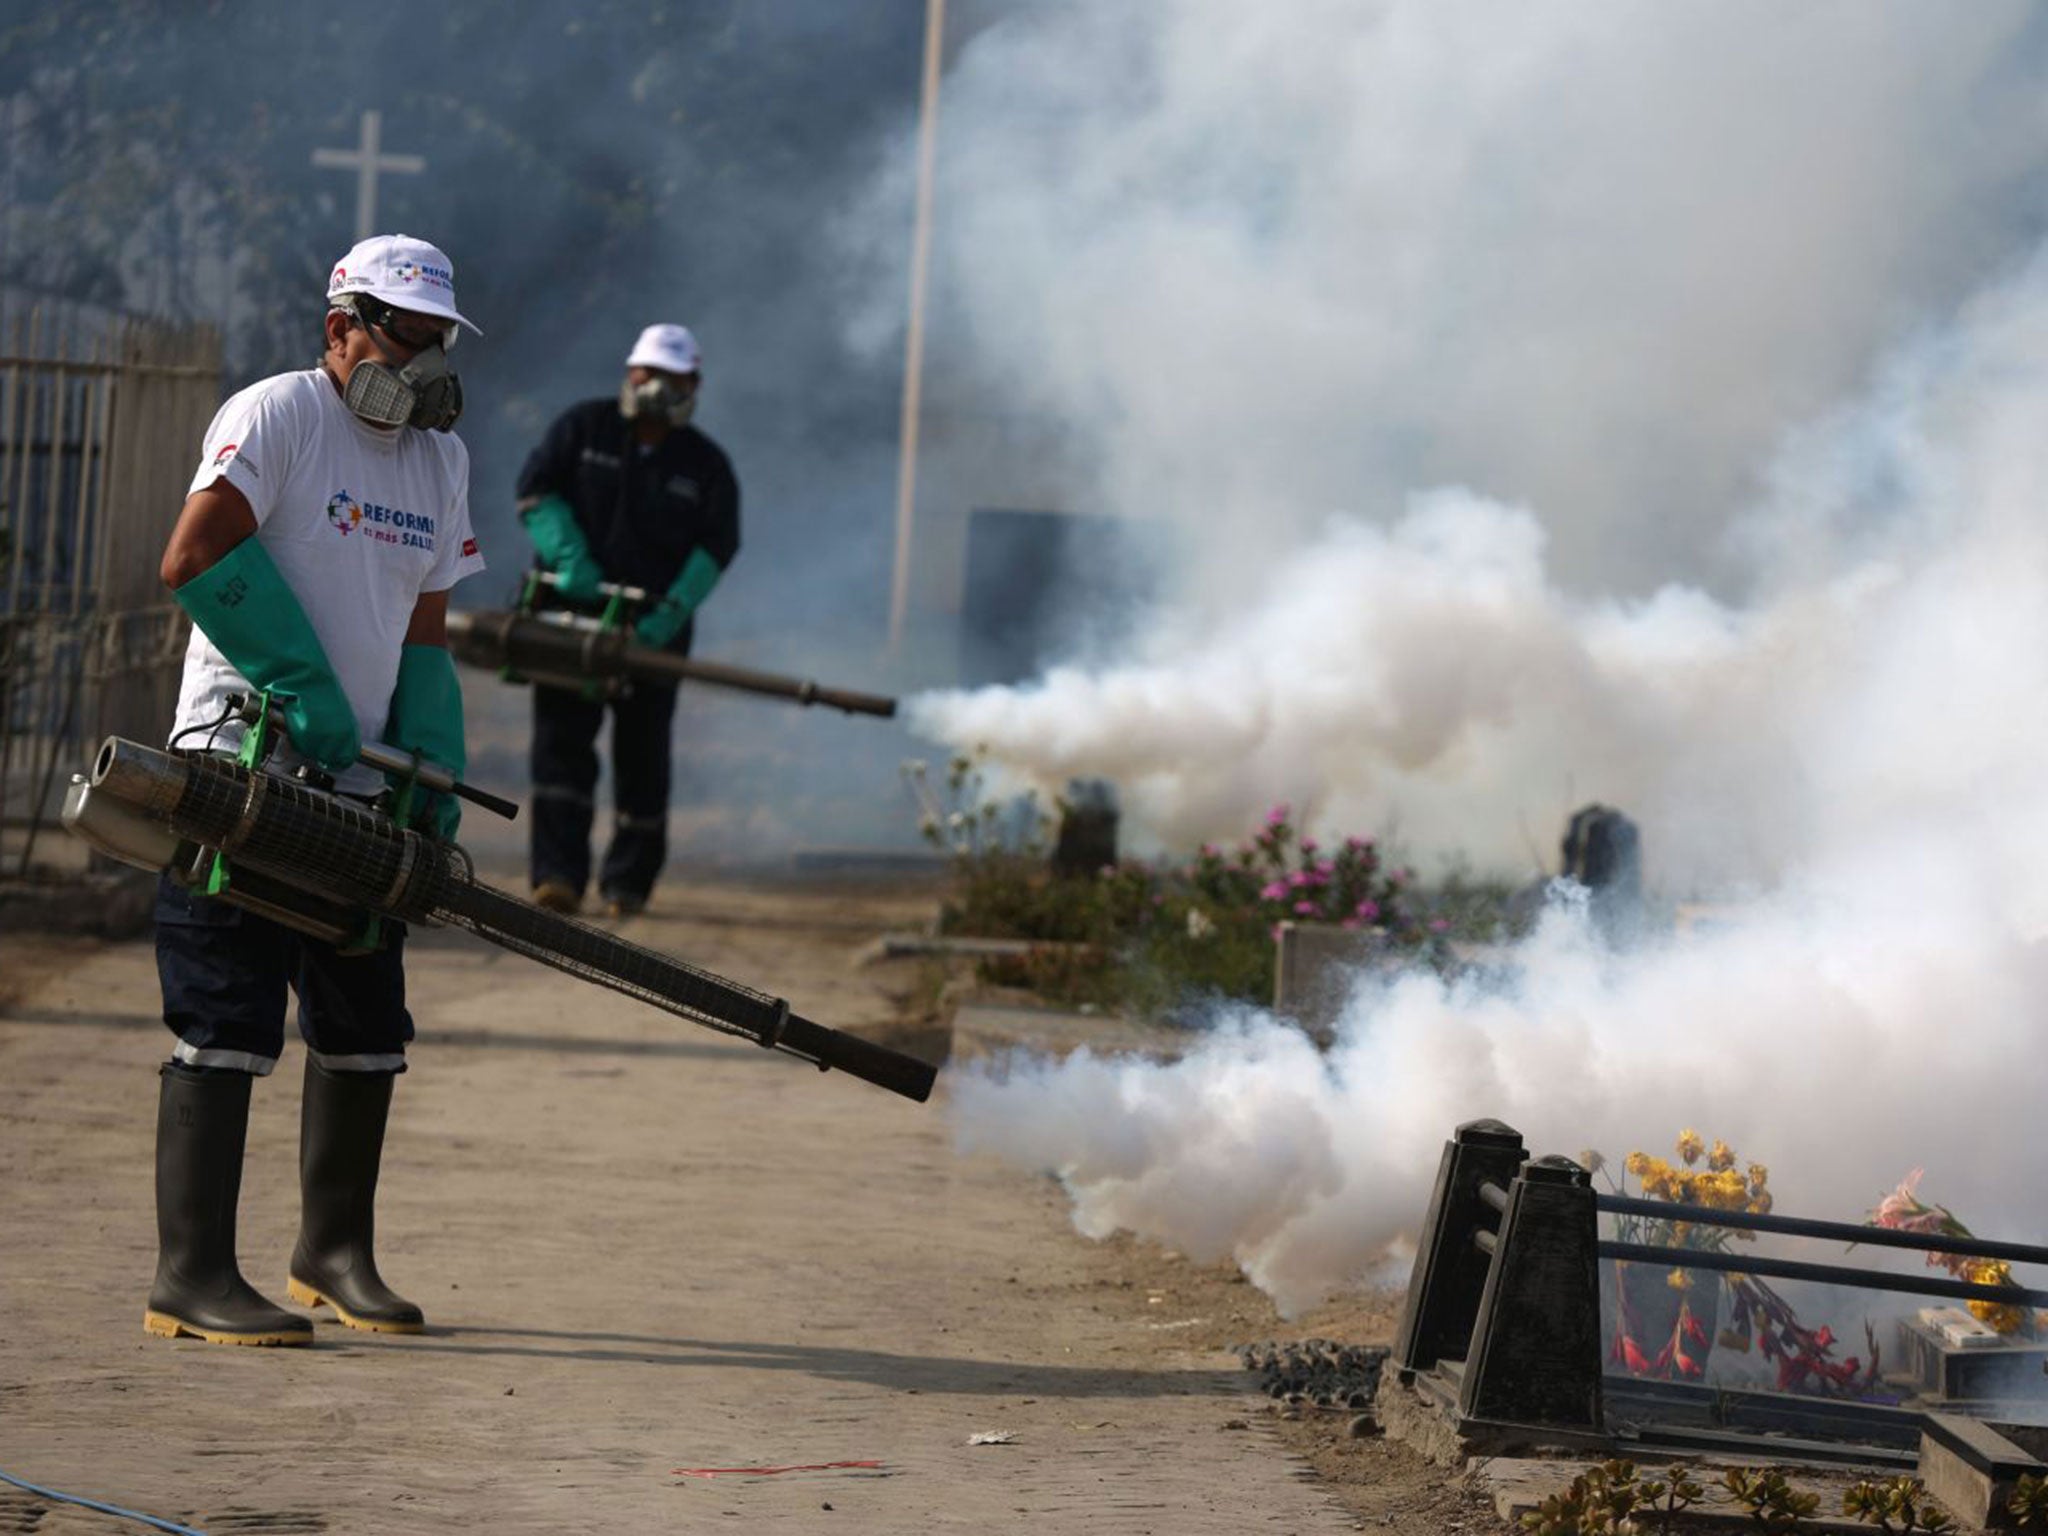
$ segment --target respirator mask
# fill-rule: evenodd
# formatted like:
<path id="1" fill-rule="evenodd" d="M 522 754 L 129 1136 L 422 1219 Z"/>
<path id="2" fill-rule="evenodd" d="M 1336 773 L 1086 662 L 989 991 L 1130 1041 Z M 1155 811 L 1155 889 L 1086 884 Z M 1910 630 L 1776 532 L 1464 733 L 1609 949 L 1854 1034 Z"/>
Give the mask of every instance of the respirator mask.
<path id="1" fill-rule="evenodd" d="M 657 376 L 637 385 L 629 377 L 620 383 L 619 410 L 626 420 L 661 419 L 672 429 L 679 429 L 688 423 L 694 410 L 696 391 L 694 384 L 688 388 L 679 387 L 669 378 Z"/>
<path id="2" fill-rule="evenodd" d="M 401 313 L 366 295 L 359 295 L 349 311 L 364 327 L 383 360 L 363 359 L 352 368 L 343 395 L 345 405 L 362 420 L 385 429 L 405 426 L 442 431 L 450 431 L 461 415 L 463 400 L 459 377 L 448 368 L 446 354 L 459 332 L 455 324 L 437 325 L 421 317 Z M 400 366 L 380 338 L 380 331 L 407 347 L 421 347 L 409 361 Z"/>

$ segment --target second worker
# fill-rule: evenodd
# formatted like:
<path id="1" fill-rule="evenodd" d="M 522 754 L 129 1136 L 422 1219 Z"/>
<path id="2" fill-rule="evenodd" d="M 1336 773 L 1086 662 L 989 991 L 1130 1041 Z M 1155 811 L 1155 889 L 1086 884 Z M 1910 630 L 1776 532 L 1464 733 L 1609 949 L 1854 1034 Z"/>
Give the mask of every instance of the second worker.
<path id="1" fill-rule="evenodd" d="M 542 567 L 556 575 L 553 600 L 594 613 L 601 605 L 600 582 L 636 587 L 659 597 L 634 625 L 637 643 L 687 655 L 693 615 L 733 559 L 739 543 L 739 490 L 729 461 L 717 444 L 690 423 L 701 379 L 700 349 L 684 326 L 658 323 L 643 331 L 628 357 L 619 395 L 580 402 L 559 416 L 527 460 L 518 479 L 519 513 Z M 615 825 L 597 873 L 598 892 L 613 916 L 629 916 L 643 909 L 666 859 L 675 685 L 640 682 L 612 700 L 549 686 L 534 687 L 530 872 L 536 902 L 555 911 L 578 911 L 591 878 L 591 838 L 599 767 L 595 740 L 609 708 Z"/>

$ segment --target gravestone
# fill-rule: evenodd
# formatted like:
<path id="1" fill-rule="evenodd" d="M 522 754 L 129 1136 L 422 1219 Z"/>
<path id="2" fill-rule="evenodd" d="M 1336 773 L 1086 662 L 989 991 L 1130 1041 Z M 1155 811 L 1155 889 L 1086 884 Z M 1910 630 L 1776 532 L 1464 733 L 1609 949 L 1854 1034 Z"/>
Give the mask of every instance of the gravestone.
<path id="1" fill-rule="evenodd" d="M 1310 1034 L 1323 1039 L 1331 1034 L 1361 970 L 1395 959 L 1394 946 L 1385 931 L 1368 928 L 1346 929 L 1337 924 L 1282 921 L 1276 929 L 1274 1011 L 1298 1021 Z"/>
<path id="2" fill-rule="evenodd" d="M 1639 934 L 1643 921 L 1640 834 L 1634 822 L 1616 809 L 1596 803 L 1583 807 L 1570 818 L 1562 845 L 1562 875 L 1586 887 L 1590 894 L 1589 908 L 1594 927 L 1612 943 L 1625 943 Z"/>
<path id="3" fill-rule="evenodd" d="M 1063 876 L 1090 877 L 1118 861 L 1119 810 L 1114 785 L 1106 779 L 1071 780 L 1062 798 L 1063 807 L 1051 860 L 1053 873 Z"/>
<path id="4" fill-rule="evenodd" d="M 1898 1321 L 1898 1359 L 1902 1373 L 1925 1399 L 1944 1402 L 2008 1399 L 2041 1393 L 2044 1367 L 2048 1367 L 2048 1340 L 2002 1335 L 1980 1325 L 1963 1307 L 1927 1307 Z"/>

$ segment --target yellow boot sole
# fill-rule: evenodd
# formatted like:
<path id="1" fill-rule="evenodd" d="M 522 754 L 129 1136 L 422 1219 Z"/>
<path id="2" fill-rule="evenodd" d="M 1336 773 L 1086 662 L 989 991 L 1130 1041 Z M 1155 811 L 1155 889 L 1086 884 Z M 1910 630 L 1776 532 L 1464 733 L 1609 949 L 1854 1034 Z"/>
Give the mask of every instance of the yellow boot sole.
<path id="1" fill-rule="evenodd" d="M 338 1321 L 350 1328 L 377 1333 L 402 1334 L 419 1334 L 424 1332 L 424 1323 L 396 1322 L 364 1318 L 347 1311 L 329 1297 L 295 1277 L 289 1277 L 287 1287 L 288 1299 L 309 1309 L 325 1305 L 332 1309 Z"/>
<path id="2" fill-rule="evenodd" d="M 208 1343 L 260 1347 L 289 1347 L 310 1345 L 313 1341 L 310 1331 L 294 1330 L 245 1333 L 203 1329 L 152 1309 L 146 1309 L 144 1320 L 145 1333 L 158 1337 L 174 1339 L 182 1336 L 196 1338 Z"/>

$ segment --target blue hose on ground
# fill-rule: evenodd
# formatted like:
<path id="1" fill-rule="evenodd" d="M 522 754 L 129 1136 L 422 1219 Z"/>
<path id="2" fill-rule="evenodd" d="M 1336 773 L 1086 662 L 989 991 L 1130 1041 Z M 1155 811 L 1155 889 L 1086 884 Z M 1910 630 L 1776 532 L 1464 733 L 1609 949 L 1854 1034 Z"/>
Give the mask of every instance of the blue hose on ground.
<path id="1" fill-rule="evenodd" d="M 172 1533 L 176 1536 L 205 1536 L 204 1532 L 198 1531 L 193 1528 L 109 1504 L 39 1486 L 0 1470 L 0 1480 L 41 1497 L 141 1522 L 158 1530 Z"/>

